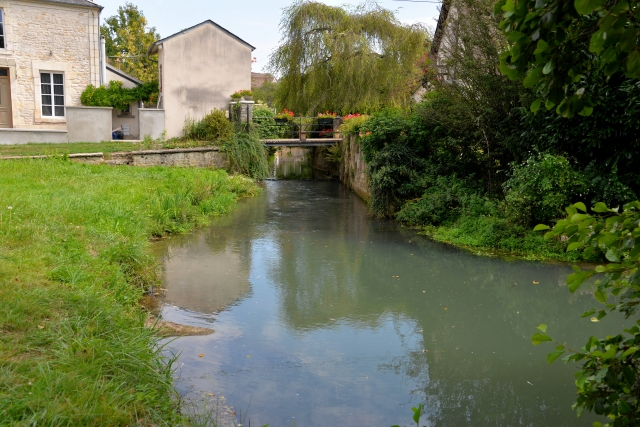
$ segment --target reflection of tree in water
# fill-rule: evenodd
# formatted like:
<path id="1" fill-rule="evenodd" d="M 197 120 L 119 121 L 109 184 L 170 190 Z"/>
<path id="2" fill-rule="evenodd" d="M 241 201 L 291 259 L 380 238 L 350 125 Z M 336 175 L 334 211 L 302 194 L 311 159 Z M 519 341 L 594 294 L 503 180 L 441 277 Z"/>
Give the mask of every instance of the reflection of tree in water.
<path id="1" fill-rule="evenodd" d="M 269 236 L 279 255 L 272 258 L 269 278 L 280 289 L 283 321 L 297 331 L 324 328 L 337 322 L 375 329 L 390 319 L 409 318 L 418 326 L 423 348 L 407 346 L 404 356 L 392 365 L 384 367 L 412 379 L 417 394 L 427 401 L 430 420 L 440 426 L 467 425 L 471 422 L 495 425 L 573 425 L 577 421 L 570 409 L 573 393 L 571 368 L 559 364 L 548 366 L 545 360 L 546 349 L 533 347 L 529 339 L 536 325 L 547 322 L 557 337 L 580 345 L 583 336 L 605 334 L 605 326 L 580 320 L 580 314 L 592 305 L 591 297 L 570 294 L 563 283 L 571 270 L 566 266 L 526 262 L 507 262 L 497 259 L 476 256 L 451 247 L 437 244 L 410 232 L 399 233 L 393 224 L 369 220 L 363 216 L 357 203 L 342 202 L 334 205 L 332 214 L 291 207 L 280 214 L 290 219 L 286 228 Z"/>

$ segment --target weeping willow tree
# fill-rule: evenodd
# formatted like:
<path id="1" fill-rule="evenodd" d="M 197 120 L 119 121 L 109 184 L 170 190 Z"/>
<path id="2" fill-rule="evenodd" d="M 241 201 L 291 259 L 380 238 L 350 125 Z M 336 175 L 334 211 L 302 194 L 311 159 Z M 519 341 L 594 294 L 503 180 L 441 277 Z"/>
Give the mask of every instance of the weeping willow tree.
<path id="1" fill-rule="evenodd" d="M 271 56 L 269 66 L 272 72 L 281 78 L 276 98 L 278 106 L 290 109 L 299 114 L 312 114 L 329 110 L 344 114 L 352 112 L 371 112 L 386 106 L 401 106 L 407 103 L 411 95 L 419 85 L 430 41 L 426 28 L 420 25 L 405 25 L 396 19 L 394 13 L 370 2 L 351 8 L 329 6 L 321 3 L 302 0 L 285 9 L 281 23 L 282 40 L 280 45 Z"/>

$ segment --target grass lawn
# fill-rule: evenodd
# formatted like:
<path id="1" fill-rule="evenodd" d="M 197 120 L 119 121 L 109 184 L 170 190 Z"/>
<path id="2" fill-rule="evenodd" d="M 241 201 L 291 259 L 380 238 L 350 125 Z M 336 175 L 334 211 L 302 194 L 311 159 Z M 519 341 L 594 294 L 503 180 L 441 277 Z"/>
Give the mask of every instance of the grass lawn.
<path id="1" fill-rule="evenodd" d="M 211 142 L 172 139 L 167 141 L 147 141 L 137 142 L 115 141 L 96 143 L 62 143 L 58 144 L 44 143 L 34 143 L 15 145 L 0 145 L 0 156 L 28 156 L 51 155 L 60 155 L 78 153 L 92 153 L 99 152 L 106 153 L 121 152 L 153 149 L 188 148 L 204 146 L 210 146 Z"/>
<path id="2" fill-rule="evenodd" d="M 161 357 L 156 334 L 143 326 L 146 313 L 138 304 L 145 287 L 159 280 L 156 261 L 149 253 L 150 238 L 187 231 L 206 223 L 211 216 L 229 213 L 238 198 L 255 194 L 260 189 L 253 182 L 240 176 L 230 177 L 223 171 L 179 168 L 139 168 L 76 164 L 59 158 L 0 162 L 0 426 L 71 426 L 182 425 L 184 421 L 179 413 L 172 383 L 170 362 Z"/>

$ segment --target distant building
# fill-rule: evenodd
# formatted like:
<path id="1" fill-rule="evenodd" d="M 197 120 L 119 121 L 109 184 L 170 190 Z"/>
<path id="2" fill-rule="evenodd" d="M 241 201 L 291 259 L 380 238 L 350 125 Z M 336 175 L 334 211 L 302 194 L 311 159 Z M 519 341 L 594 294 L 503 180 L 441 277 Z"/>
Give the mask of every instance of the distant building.
<path id="1" fill-rule="evenodd" d="M 200 119 L 213 109 L 227 110 L 231 100 L 230 95 L 235 91 L 252 88 L 251 67 L 253 46 L 212 21 L 208 20 L 153 43 L 148 50 L 149 55 L 158 53 L 159 89 L 159 108 L 165 109 L 165 126 L 167 137 L 180 137 L 186 118 Z"/>
<path id="2" fill-rule="evenodd" d="M 0 4 L 0 128 L 58 130 L 65 130 L 67 126 L 66 107 L 79 106 L 81 93 L 90 83 L 98 87 L 102 80 L 99 26 L 99 14 L 103 7 L 86 0 L 14 0 L 10 1 L 2 0 Z M 8 140 L 10 133 L 0 134 L 0 139 Z"/>
<path id="3" fill-rule="evenodd" d="M 270 83 L 274 81 L 274 76 L 268 73 L 260 73 L 252 72 L 251 75 L 251 89 L 254 89 L 260 87 L 266 82 L 270 82 Z"/>

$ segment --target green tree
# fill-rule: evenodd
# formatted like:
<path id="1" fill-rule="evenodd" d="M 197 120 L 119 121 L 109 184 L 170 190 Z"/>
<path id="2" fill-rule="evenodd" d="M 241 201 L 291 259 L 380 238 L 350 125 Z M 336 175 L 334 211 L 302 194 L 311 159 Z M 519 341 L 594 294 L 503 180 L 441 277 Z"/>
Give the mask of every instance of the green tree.
<path id="1" fill-rule="evenodd" d="M 160 36 L 156 31 L 155 27 L 148 27 L 148 23 L 142 11 L 136 6 L 128 2 L 119 7 L 116 15 L 106 18 L 105 23 L 101 27 L 101 33 L 106 39 L 106 54 L 111 64 L 117 64 L 124 71 L 143 81 L 157 80 L 158 73 L 157 66 L 157 59 L 147 57 L 147 50 L 152 43 L 159 40 Z"/>
<path id="2" fill-rule="evenodd" d="M 279 76 L 279 87 L 277 93 L 277 104 L 301 114 L 330 110 L 343 114 L 378 110 L 384 106 L 401 106 L 407 103 L 412 92 L 418 87 L 422 76 L 421 61 L 428 49 L 429 39 L 426 29 L 418 25 L 407 26 L 400 23 L 392 12 L 370 2 L 350 9 L 343 7 L 334 7 L 313 1 L 301 0 L 286 8 L 281 22 L 283 41 L 270 58 L 269 66 L 274 75 Z"/>
<path id="3" fill-rule="evenodd" d="M 512 45 L 501 56 L 501 71 L 514 80 L 523 80 L 526 87 L 538 89 L 540 96 L 531 106 L 532 111 L 536 112 L 544 101 L 547 110 L 556 107 L 557 113 L 568 118 L 576 114 L 591 115 L 594 106 L 584 76 L 595 68 L 602 70 L 608 76 L 622 72 L 629 78 L 640 78 L 640 3 L 636 0 L 500 0 L 495 7 L 496 14 L 503 13 L 504 19 L 500 25 Z"/>

